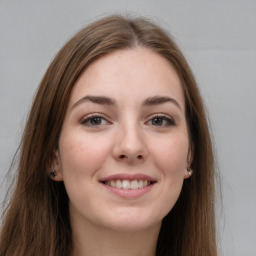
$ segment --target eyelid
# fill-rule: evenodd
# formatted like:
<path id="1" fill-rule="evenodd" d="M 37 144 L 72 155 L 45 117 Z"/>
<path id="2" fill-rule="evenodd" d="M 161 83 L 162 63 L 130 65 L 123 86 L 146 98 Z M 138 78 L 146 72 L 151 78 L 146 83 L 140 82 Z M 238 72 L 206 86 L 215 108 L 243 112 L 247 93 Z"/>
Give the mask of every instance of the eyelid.
<path id="1" fill-rule="evenodd" d="M 174 118 L 169 115 L 161 113 L 157 113 L 152 115 L 148 118 L 147 119 L 146 123 L 148 123 L 148 122 L 153 120 L 151 119 L 157 118 L 161 118 L 169 122 L 169 125 L 167 126 L 175 126 L 176 124 L 175 120 L 174 119 Z M 162 127 L 167 127 L 165 126 L 167 125 L 163 126 Z M 160 127 L 162 126 L 158 126 Z"/>
<path id="2" fill-rule="evenodd" d="M 86 122 L 93 118 L 94 118 L 98 117 L 103 119 L 105 120 L 107 124 L 111 124 L 111 121 L 110 123 L 108 116 L 107 118 L 104 114 L 98 113 L 91 113 L 93 114 L 89 114 L 80 119 L 80 124 L 85 125 Z M 86 126 L 92 127 L 95 125 L 88 125 Z M 99 126 L 106 125 L 104 124 L 99 124 L 101 125 L 97 125 Z M 95 127 L 97 126 L 96 124 Z"/>

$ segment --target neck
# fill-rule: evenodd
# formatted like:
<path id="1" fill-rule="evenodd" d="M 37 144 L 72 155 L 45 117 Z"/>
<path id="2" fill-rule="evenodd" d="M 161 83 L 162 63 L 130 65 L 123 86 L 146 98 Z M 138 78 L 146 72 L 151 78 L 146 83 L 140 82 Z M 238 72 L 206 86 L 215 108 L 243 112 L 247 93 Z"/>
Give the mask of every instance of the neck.
<path id="1" fill-rule="evenodd" d="M 72 256 L 103 256 L 107 255 L 116 256 L 126 256 L 130 255 L 137 256 L 155 256 L 158 235 L 160 230 L 161 223 L 153 227 L 149 228 L 145 230 L 135 231 L 119 231 L 101 228 L 93 226 L 87 223 L 83 228 L 80 226 L 76 227 L 74 222 L 72 225 L 73 249 Z"/>

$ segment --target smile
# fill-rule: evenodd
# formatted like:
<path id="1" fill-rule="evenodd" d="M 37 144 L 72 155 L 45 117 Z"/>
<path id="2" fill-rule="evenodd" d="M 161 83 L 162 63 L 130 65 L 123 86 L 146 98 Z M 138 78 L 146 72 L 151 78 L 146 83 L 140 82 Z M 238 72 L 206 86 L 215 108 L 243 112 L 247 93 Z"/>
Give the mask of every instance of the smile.
<path id="1" fill-rule="evenodd" d="M 117 188 L 121 189 L 125 189 L 129 190 L 141 189 L 148 186 L 154 183 L 148 180 L 141 180 L 143 179 L 137 180 L 122 180 L 118 179 L 116 180 L 112 180 L 104 181 L 103 183 L 106 185 Z"/>
<path id="2" fill-rule="evenodd" d="M 153 188 L 157 182 L 158 181 L 154 178 L 150 176 L 140 173 L 133 174 L 125 173 L 118 173 L 120 174 L 116 174 L 105 177 L 99 180 L 101 184 L 103 184 L 106 189 L 112 193 L 120 197 L 127 199 L 134 199 L 139 198 L 150 192 Z"/>

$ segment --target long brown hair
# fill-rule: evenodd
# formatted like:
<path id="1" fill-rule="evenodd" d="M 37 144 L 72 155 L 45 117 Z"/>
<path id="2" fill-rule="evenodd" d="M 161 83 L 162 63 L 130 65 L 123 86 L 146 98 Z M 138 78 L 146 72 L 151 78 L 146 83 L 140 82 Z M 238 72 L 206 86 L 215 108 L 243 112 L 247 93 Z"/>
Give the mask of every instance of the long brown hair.
<path id="1" fill-rule="evenodd" d="M 169 61 L 175 69 L 182 83 L 185 97 L 186 109 L 186 115 L 189 131 L 193 160 L 191 166 L 194 171 L 193 176 L 189 179 L 185 180 L 180 197 L 171 212 L 164 218 L 158 240 L 156 255 L 191 256 L 217 256 L 217 251 L 215 229 L 214 199 L 215 193 L 213 150 L 203 103 L 194 77 L 185 59 L 177 46 L 168 34 L 155 24 L 143 18 L 130 19 L 122 16 L 114 15 L 99 20 L 86 27 L 76 34 L 59 52 L 49 67 L 41 82 L 33 102 L 21 142 L 17 180 L 12 196 L 4 211 L 0 240 L 0 256 L 70 256 L 72 243 L 72 232 L 69 221 L 68 199 L 63 182 L 53 182 L 48 176 L 50 166 L 56 149 L 64 117 L 72 89 L 78 78 L 90 63 L 99 58 L 118 49 L 134 48 L 138 46 L 149 48 L 161 55 Z"/>

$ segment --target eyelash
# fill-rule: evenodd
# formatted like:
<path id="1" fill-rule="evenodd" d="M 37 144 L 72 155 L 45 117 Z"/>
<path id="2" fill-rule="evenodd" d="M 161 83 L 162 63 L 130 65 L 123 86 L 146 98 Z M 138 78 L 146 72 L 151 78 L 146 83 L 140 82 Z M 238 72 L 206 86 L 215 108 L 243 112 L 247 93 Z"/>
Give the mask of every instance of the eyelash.
<path id="1" fill-rule="evenodd" d="M 96 127 L 102 125 L 102 120 L 105 120 L 106 124 L 108 123 L 109 124 L 110 122 L 106 120 L 107 119 L 102 116 L 103 115 L 97 114 L 91 114 L 93 115 L 86 116 L 86 117 L 82 119 L 80 123 L 83 125 L 91 127 Z M 89 125 L 89 122 L 96 118 L 100 119 L 100 124 L 92 124 L 90 123 Z"/>
<path id="2" fill-rule="evenodd" d="M 174 126 L 176 125 L 174 120 L 171 118 L 163 114 L 156 114 L 150 118 L 146 123 L 152 122 L 155 119 L 161 119 L 159 120 L 164 121 L 167 123 L 164 125 L 156 125 L 150 124 L 157 127 L 163 127 Z"/>
<path id="3" fill-rule="evenodd" d="M 158 127 L 165 127 L 174 126 L 176 125 L 174 120 L 171 118 L 165 115 L 161 114 L 155 114 L 145 123 L 148 124 L 149 124 L 150 121 L 151 123 L 150 125 Z M 106 118 L 99 114 L 92 114 L 82 119 L 80 123 L 85 126 L 92 127 L 96 127 L 107 124 L 111 124 L 110 123 Z M 152 124 L 153 120 L 157 121 L 156 120 L 156 119 L 160 120 L 162 122 L 166 122 L 163 126 L 162 123 L 160 125 L 156 125 Z M 98 124 L 94 124 L 88 122 L 90 122 L 94 120 L 92 119 L 97 119 L 101 122 Z M 105 123 L 103 125 L 102 122 L 104 119 Z"/>

